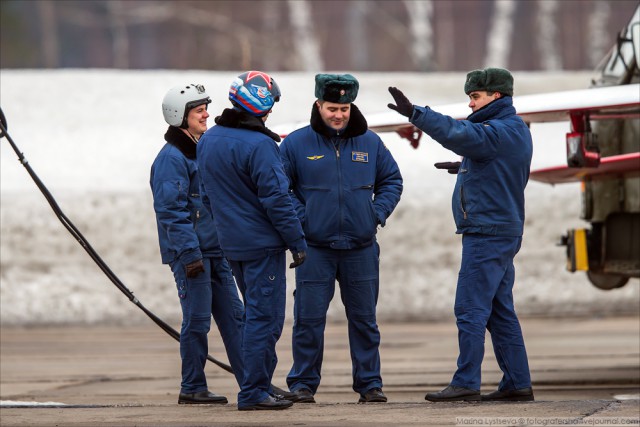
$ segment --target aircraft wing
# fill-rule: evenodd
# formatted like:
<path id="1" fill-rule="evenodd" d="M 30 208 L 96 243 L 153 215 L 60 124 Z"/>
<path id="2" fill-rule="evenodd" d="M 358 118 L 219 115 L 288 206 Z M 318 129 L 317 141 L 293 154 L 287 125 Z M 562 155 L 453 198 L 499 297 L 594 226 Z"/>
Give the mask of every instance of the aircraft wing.
<path id="1" fill-rule="evenodd" d="M 545 183 L 551 184 L 575 182 L 579 182 L 586 178 L 597 180 L 613 178 L 640 176 L 640 152 L 611 156 L 602 158 L 598 167 L 573 168 L 566 165 L 546 168 L 530 172 L 531 179 Z"/>
<path id="2" fill-rule="evenodd" d="M 530 95 L 517 96 L 512 99 L 517 113 L 528 123 L 555 122 L 569 120 L 570 113 L 587 113 L 592 120 L 608 118 L 624 118 L 640 116 L 640 83 L 630 85 L 612 86 Z M 393 111 L 384 113 L 374 114 L 366 116 L 370 129 L 376 132 L 390 132 L 413 127 L 408 119 Z M 450 116 L 456 119 L 465 119 L 471 112 L 466 103 L 458 103 L 430 107 L 435 111 Z"/>
<path id="3" fill-rule="evenodd" d="M 514 97 L 513 102 L 517 113 L 527 123 L 557 122 L 570 120 L 572 115 L 586 115 L 590 120 L 636 118 L 640 117 L 640 83 L 630 85 L 610 86 Z M 599 167 L 589 168 L 575 168 L 564 165 L 531 172 L 531 179 L 552 184 L 580 181 L 584 178 L 599 179 L 640 175 L 640 153 L 626 154 L 602 158 Z M 406 118 L 391 110 L 390 112 L 367 116 L 370 129 L 377 132 L 396 132 L 401 136 L 408 139 L 414 148 L 418 147 L 422 132 L 411 124 Z M 465 119 L 471 111 L 465 103 L 433 106 L 433 110 L 457 119 Z"/>
<path id="4" fill-rule="evenodd" d="M 530 95 L 517 96 L 512 99 L 517 112 L 527 123 L 555 122 L 568 120 L 571 113 L 588 113 L 591 119 L 640 117 L 640 83 L 630 85 L 612 86 Z M 408 119 L 394 111 L 390 111 L 379 113 L 367 114 L 366 118 L 370 129 L 375 132 L 383 133 L 388 132 L 397 132 L 402 136 L 410 140 L 415 149 L 422 133 L 410 123 Z M 471 111 L 466 102 L 430 107 L 435 111 L 449 116 L 459 120 L 467 118 Z M 308 124 L 308 122 L 279 126 L 272 129 L 283 137 L 292 131 Z"/>
<path id="5" fill-rule="evenodd" d="M 586 89 L 523 96 L 514 98 L 514 105 L 518 114 L 528 123 L 537 122 L 553 122 L 569 120 L 570 113 L 586 113 L 591 120 L 625 118 L 636 117 L 640 116 L 640 84 L 601 87 Z"/>

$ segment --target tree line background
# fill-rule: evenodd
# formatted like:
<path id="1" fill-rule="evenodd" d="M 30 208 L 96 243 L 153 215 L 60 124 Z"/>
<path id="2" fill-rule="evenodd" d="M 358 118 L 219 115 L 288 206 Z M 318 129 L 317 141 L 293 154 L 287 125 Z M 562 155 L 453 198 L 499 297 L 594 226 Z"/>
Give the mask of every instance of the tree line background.
<path id="1" fill-rule="evenodd" d="M 78 68 L 171 69 L 301 71 L 343 70 L 384 72 L 393 71 L 465 71 L 486 66 L 506 67 L 515 70 L 581 70 L 594 68 L 616 41 L 616 35 L 629 20 L 638 5 L 638 0 L 325 0 L 179 0 L 0 0 L 0 68 Z"/>

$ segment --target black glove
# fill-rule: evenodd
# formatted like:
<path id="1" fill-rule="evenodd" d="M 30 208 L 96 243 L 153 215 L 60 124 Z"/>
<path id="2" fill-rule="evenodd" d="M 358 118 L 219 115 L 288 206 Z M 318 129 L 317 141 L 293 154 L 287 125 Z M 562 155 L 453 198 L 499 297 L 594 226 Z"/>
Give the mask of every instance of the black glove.
<path id="1" fill-rule="evenodd" d="M 400 90 L 395 87 L 389 87 L 388 89 L 394 100 L 397 105 L 392 104 L 388 104 L 388 108 L 396 111 L 400 114 L 409 118 L 412 116 L 414 107 L 413 105 Z"/>
<path id="2" fill-rule="evenodd" d="M 194 278 L 198 276 L 199 274 L 204 272 L 205 270 L 203 262 L 202 259 L 195 261 L 187 265 L 186 266 L 186 274 L 188 278 Z"/>
<path id="3" fill-rule="evenodd" d="M 458 174 L 461 163 L 461 162 L 457 161 L 459 162 L 445 162 L 435 163 L 434 166 L 438 169 L 447 169 L 449 174 Z"/>
<path id="4" fill-rule="evenodd" d="M 293 262 L 289 265 L 289 268 L 295 268 L 302 264 L 305 261 L 306 257 L 306 253 L 305 251 L 295 252 L 292 251 L 293 258 Z"/>

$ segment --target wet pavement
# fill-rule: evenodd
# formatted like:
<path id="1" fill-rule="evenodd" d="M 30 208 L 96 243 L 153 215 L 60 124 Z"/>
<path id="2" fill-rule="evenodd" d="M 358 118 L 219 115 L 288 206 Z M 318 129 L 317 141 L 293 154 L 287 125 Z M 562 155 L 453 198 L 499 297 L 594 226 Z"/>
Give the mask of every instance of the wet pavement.
<path id="1" fill-rule="evenodd" d="M 92 425 L 125 426 L 340 426 L 507 425 L 638 425 L 640 416 L 640 323 L 638 316 L 596 318 L 524 318 L 522 322 L 531 368 L 536 401 L 521 403 L 432 403 L 424 400 L 424 393 L 446 387 L 455 368 L 457 346 L 455 322 L 380 323 L 382 342 L 381 351 L 384 390 L 390 401 L 385 404 L 356 404 L 358 395 L 351 390 L 351 373 L 346 324 L 336 323 L 327 325 L 322 384 L 315 397 L 318 404 L 298 404 L 284 411 L 239 412 L 235 405 L 238 388 L 232 375 L 213 364 L 207 364 L 209 389 L 230 399 L 227 405 L 177 405 L 180 377 L 178 343 L 153 324 L 138 326 L 108 326 L 0 327 L 0 426 L 81 426 Z M 274 378 L 274 384 L 284 388 L 286 374 L 291 365 L 291 325 L 287 324 L 278 348 L 279 363 Z M 501 377 L 487 336 L 482 392 L 494 391 Z M 210 333 L 210 354 L 225 363 L 226 359 L 217 331 Z"/>

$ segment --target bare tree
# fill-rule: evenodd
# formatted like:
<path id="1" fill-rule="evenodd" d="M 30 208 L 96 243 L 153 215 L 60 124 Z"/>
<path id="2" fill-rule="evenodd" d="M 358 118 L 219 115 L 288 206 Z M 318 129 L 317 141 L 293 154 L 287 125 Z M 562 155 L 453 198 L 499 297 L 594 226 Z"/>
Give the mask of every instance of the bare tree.
<path id="1" fill-rule="evenodd" d="M 347 30 L 349 46 L 349 57 L 351 58 L 353 68 L 359 70 L 366 70 L 370 65 L 370 52 L 369 48 L 370 42 L 366 30 L 366 19 L 369 12 L 371 3 L 367 1 L 362 1 L 358 0 L 349 2 L 347 12 Z"/>
<path id="2" fill-rule="evenodd" d="M 16 1 L 0 0 L 3 5 L 1 47 L 3 66 L 35 66 L 53 68 L 66 65 L 96 67 L 149 67 L 223 69 L 319 70 L 327 67 L 360 70 L 464 70 L 471 66 L 509 66 L 518 69 L 556 70 L 595 67 L 613 41 L 614 32 L 628 21 L 628 15 L 636 9 L 638 0 L 573 0 L 390 0 L 375 2 L 368 0 L 179 0 L 46 0 Z M 323 46 L 325 38 L 340 39 L 329 47 Z"/>
<path id="3" fill-rule="evenodd" d="M 495 9 L 487 42 L 487 51 L 485 67 L 497 67 L 508 68 L 509 56 L 512 46 L 514 14 L 516 6 L 515 0 L 495 0 Z"/>
<path id="4" fill-rule="evenodd" d="M 606 1 L 598 1 L 594 3 L 594 7 L 588 19 L 588 42 L 587 44 L 589 63 L 591 67 L 596 67 L 606 53 L 610 45 L 610 35 L 607 30 L 607 26 L 611 13 L 611 4 Z"/>
<path id="5" fill-rule="evenodd" d="M 304 71 L 318 71 L 324 69 L 323 61 L 320 54 L 319 45 L 315 34 L 313 22 L 311 18 L 310 6 L 307 0 L 288 0 L 290 14 L 289 14 L 293 40 L 297 51 L 300 62 L 300 69 Z"/>
<path id="6" fill-rule="evenodd" d="M 538 32 L 538 47 L 541 59 L 542 70 L 560 70 L 563 68 L 562 57 L 558 49 L 558 39 L 557 14 L 559 3 L 557 0 L 538 0 L 538 12 L 536 17 Z"/>
<path id="7" fill-rule="evenodd" d="M 437 43 L 435 50 L 435 57 L 438 71 L 454 69 L 455 59 L 455 50 L 450 48 L 449 45 L 455 45 L 456 37 L 455 15 L 453 9 L 453 2 L 439 2 L 437 12 L 434 16 L 434 23 L 437 22 L 437 28 L 436 26 L 437 35 L 436 39 Z"/>
<path id="8" fill-rule="evenodd" d="M 109 23 L 112 34 L 113 46 L 113 59 L 115 68 L 125 69 L 129 68 L 129 41 L 123 8 L 122 0 L 112 0 L 107 3 L 109 18 Z"/>
<path id="9" fill-rule="evenodd" d="M 433 30 L 432 26 L 433 4 L 431 0 L 404 0 L 404 4 L 408 12 L 409 19 L 412 38 L 411 45 L 411 54 L 416 69 L 420 71 L 427 71 L 432 69 L 433 55 Z"/>
<path id="10" fill-rule="evenodd" d="M 59 50 L 58 37 L 56 25 L 56 14 L 54 4 L 54 2 L 47 0 L 38 0 L 38 6 L 41 22 L 41 40 L 43 64 L 45 68 L 56 68 L 59 64 L 59 58 L 58 54 Z"/>
<path id="11" fill-rule="evenodd" d="M 170 22 L 179 22 L 187 24 L 191 27 L 214 31 L 236 41 L 238 45 L 238 49 L 226 49 L 234 54 L 239 55 L 238 61 L 243 69 L 251 69 L 253 48 L 259 52 L 267 52 L 268 44 L 261 35 L 249 26 L 228 17 L 215 10 L 211 11 L 186 2 L 181 3 L 158 1 L 127 2 L 120 0 L 107 1 L 110 21 L 106 22 L 95 14 L 72 4 L 68 6 L 62 18 L 66 21 L 82 27 L 91 28 L 101 27 L 111 29 L 113 33 L 114 62 L 116 67 L 128 68 L 129 46 L 127 29 L 136 25 L 163 24 Z M 177 51 L 185 58 L 177 62 L 187 63 L 193 55 L 189 50 L 194 49 L 193 35 L 182 31 L 175 34 L 180 36 L 183 47 Z M 43 0 L 44 3 L 51 3 L 51 0 Z"/>
<path id="12" fill-rule="evenodd" d="M 236 50 L 240 55 L 240 65 L 242 69 L 250 69 L 253 61 L 253 52 L 252 45 L 260 52 L 267 51 L 265 43 L 259 33 L 249 26 L 234 20 L 214 10 L 212 11 L 194 6 L 190 4 L 178 2 L 154 1 L 152 2 L 141 2 L 139 6 L 126 11 L 128 22 L 142 23 L 161 22 L 175 20 L 200 28 L 216 31 L 236 40 L 240 48 Z M 184 43 L 190 46 L 193 43 Z M 187 42 L 191 39 L 186 37 Z"/>
<path id="13" fill-rule="evenodd" d="M 280 25 L 280 14 L 278 8 L 280 2 L 273 0 L 267 0 L 262 2 L 261 2 L 264 12 L 262 16 L 262 22 L 264 34 L 268 34 L 272 35 L 277 33 L 278 28 Z M 267 54 L 263 59 L 263 69 L 271 71 L 272 70 L 278 69 L 280 60 L 275 54 Z"/>

